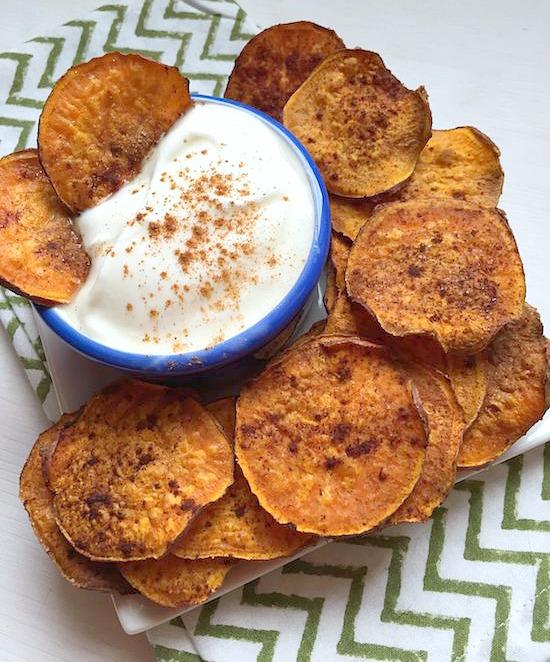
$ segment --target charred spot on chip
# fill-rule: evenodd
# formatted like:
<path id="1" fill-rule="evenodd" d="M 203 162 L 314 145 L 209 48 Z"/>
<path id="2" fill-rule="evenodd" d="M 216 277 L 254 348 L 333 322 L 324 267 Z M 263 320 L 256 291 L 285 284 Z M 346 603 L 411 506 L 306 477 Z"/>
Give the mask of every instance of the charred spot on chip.
<path id="1" fill-rule="evenodd" d="M 239 504 L 234 510 L 236 517 L 241 518 L 245 514 L 246 508 L 245 504 Z"/>
<path id="2" fill-rule="evenodd" d="M 180 508 L 184 511 L 193 511 L 197 509 L 197 505 L 193 499 L 185 499 L 180 503 Z"/>
<path id="3" fill-rule="evenodd" d="M 338 423 L 333 426 L 331 433 L 332 440 L 337 443 L 340 443 L 345 440 L 349 437 L 352 430 L 352 425 L 348 423 Z"/>
<path id="4" fill-rule="evenodd" d="M 368 455 L 377 448 L 378 444 L 377 440 L 373 439 L 368 439 L 370 440 L 360 442 L 353 444 L 349 445 L 345 448 L 345 452 L 348 457 L 353 458 L 358 458 L 364 455 Z"/>
<path id="5" fill-rule="evenodd" d="M 342 463 L 342 459 L 332 456 L 325 458 L 324 464 L 325 468 L 330 471 L 340 464 Z"/>
<path id="6" fill-rule="evenodd" d="M 296 442 L 294 441 L 293 441 L 288 444 L 288 450 L 292 453 L 296 453 L 298 450 L 298 446 Z"/>
<path id="7" fill-rule="evenodd" d="M 422 272 L 422 270 L 419 266 L 415 265 L 411 265 L 410 264 L 407 271 L 409 275 L 413 277 L 417 277 L 421 276 Z"/>

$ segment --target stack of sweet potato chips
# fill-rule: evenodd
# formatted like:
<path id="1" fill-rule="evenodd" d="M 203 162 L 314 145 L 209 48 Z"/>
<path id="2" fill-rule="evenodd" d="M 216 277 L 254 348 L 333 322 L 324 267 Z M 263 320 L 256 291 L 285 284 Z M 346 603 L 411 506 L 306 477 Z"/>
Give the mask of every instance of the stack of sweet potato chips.
<path id="1" fill-rule="evenodd" d="M 305 22 L 271 27 L 250 41 L 237 59 L 225 96 L 254 106 L 281 120 L 301 140 L 317 163 L 330 193 L 333 231 L 325 299 L 329 318 L 270 361 L 258 377 L 244 386 L 239 397 L 206 404 L 190 391 L 128 380 L 115 383 L 38 437 L 21 475 L 21 497 L 40 541 L 68 580 L 83 588 L 124 592 L 137 591 L 161 605 L 182 607 L 201 603 L 221 585 L 234 563 L 290 556 L 319 539 L 362 534 L 382 525 L 424 521 L 448 494 L 458 468 L 483 466 L 501 455 L 539 419 L 546 411 L 547 345 L 537 311 L 525 303 L 525 280 L 519 252 L 504 213 L 496 208 L 504 180 L 497 147 L 473 126 L 434 131 L 426 90 L 407 90 L 375 53 L 347 48 L 333 31 Z M 0 237 L 10 249 L 0 260 L 0 279 L 37 302 L 68 301 L 87 274 L 89 263 L 70 221 L 70 215 L 92 205 L 133 176 L 150 148 L 188 106 L 187 83 L 174 69 L 134 56 L 111 54 L 72 69 L 54 88 L 41 119 L 38 150 L 0 159 L 0 222 Z M 94 99 L 83 108 L 78 99 Z"/>

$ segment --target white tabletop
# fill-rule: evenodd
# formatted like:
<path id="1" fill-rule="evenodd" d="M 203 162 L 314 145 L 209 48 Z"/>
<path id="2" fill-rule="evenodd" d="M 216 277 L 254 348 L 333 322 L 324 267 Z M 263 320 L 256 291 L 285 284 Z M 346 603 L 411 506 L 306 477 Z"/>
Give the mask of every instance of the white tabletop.
<path id="1" fill-rule="evenodd" d="M 515 219 L 526 213 L 543 215 L 541 191 L 548 183 L 548 116 L 542 111 L 548 104 L 549 48 L 542 32 L 550 19 L 550 5 L 541 0 L 510 1 L 501 0 L 436 3 L 429 0 L 392 0 L 382 3 L 359 0 L 338 0 L 339 25 L 346 40 L 385 53 L 388 42 L 398 39 L 403 48 L 403 57 L 388 62 L 409 86 L 430 80 L 416 80 L 420 69 L 424 77 L 436 76 L 438 63 L 444 59 L 456 74 L 449 77 L 448 86 L 430 90 L 432 106 L 437 111 L 438 127 L 478 121 L 475 112 L 485 116 L 484 128 L 502 147 L 507 180 L 503 205 Z M 48 424 L 3 332 L 0 328 L 0 472 L 0 521 L 2 525 L 0 575 L 0 661 L 139 661 L 152 659 L 152 652 L 144 636 L 128 637 L 121 631 L 108 596 L 75 590 L 60 578 L 34 538 L 25 513 L 17 498 L 19 472 L 33 440 Z M 8 51 L 28 39 L 100 5 L 100 0 L 49 0 L 24 4 L 17 0 L 0 0 L 2 23 L 1 50 Z M 308 17 L 330 26 L 336 5 L 332 0 L 240 0 L 260 25 Z M 480 52 L 493 94 L 486 102 L 499 112 L 483 112 L 485 82 L 481 75 L 475 77 L 479 88 L 472 91 L 473 97 L 467 100 L 454 96 L 465 70 L 474 70 Z M 528 278 L 531 301 L 542 308 L 547 308 L 547 257 L 542 250 L 539 260 L 532 261 Z M 465 40 L 460 62 L 454 62 L 438 37 L 438 25 L 462 31 Z M 385 14 L 390 6 L 403 17 L 401 32 Z M 529 79 L 534 68 L 540 68 L 541 83 L 535 93 Z M 520 248 L 536 238 L 524 236 L 520 225 L 517 231 Z M 424 7 L 431 21 L 417 20 L 417 8 Z M 517 65 L 501 70 L 502 59 L 517 60 Z M 472 109 L 472 117 L 462 115 L 464 104 Z M 422 42 L 423 46 L 412 59 L 407 57 Z M 515 90 L 514 104 L 510 104 L 509 88 Z M 498 16 L 498 30 L 493 31 L 494 17 Z M 55 587 L 46 592 L 45 584 Z"/>

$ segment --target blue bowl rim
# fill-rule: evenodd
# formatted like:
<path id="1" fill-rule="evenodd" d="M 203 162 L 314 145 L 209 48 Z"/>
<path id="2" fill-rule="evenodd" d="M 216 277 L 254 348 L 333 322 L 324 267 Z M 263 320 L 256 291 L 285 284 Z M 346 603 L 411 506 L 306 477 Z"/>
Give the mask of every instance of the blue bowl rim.
<path id="1" fill-rule="evenodd" d="M 210 348 L 191 352 L 164 355 L 132 353 L 114 349 L 100 343 L 79 332 L 61 317 L 55 307 L 36 306 L 41 318 L 59 337 L 74 349 L 85 356 L 100 363 L 127 371 L 157 376 L 172 376 L 202 372 L 226 365 L 254 352 L 267 344 L 298 315 L 318 282 L 327 258 L 330 240 L 330 211 L 328 194 L 321 175 L 311 156 L 297 138 L 280 123 L 265 113 L 240 102 L 214 96 L 193 93 L 193 99 L 225 104 L 242 108 L 262 119 L 291 144 L 309 172 L 309 180 L 316 210 L 314 236 L 308 257 L 300 275 L 294 285 L 277 306 L 255 324 L 242 332 Z"/>

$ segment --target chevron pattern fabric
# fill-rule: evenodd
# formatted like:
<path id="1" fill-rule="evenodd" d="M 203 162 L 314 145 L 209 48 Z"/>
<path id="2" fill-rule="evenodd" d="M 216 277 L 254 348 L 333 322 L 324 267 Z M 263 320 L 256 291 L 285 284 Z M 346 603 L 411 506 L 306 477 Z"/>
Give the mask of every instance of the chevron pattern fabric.
<path id="1" fill-rule="evenodd" d="M 373 660 L 448 662 L 550 661 L 550 443 L 458 485 L 428 524 L 387 528 L 365 538 L 330 544 L 222 598 L 148 632 L 158 662 L 210 662 Z M 241 9 L 230 0 L 129 0 L 101 5 L 96 11 L 26 43 L 18 52 L 0 53 L 0 155 L 35 143 L 36 123 L 43 103 L 55 79 L 73 64 L 110 50 L 135 51 L 177 66 L 190 78 L 193 91 L 220 94 L 234 59 L 254 30 Z M 56 401 L 29 302 L 0 288 L 0 317 L 43 406 L 52 418 L 56 418 Z"/>

